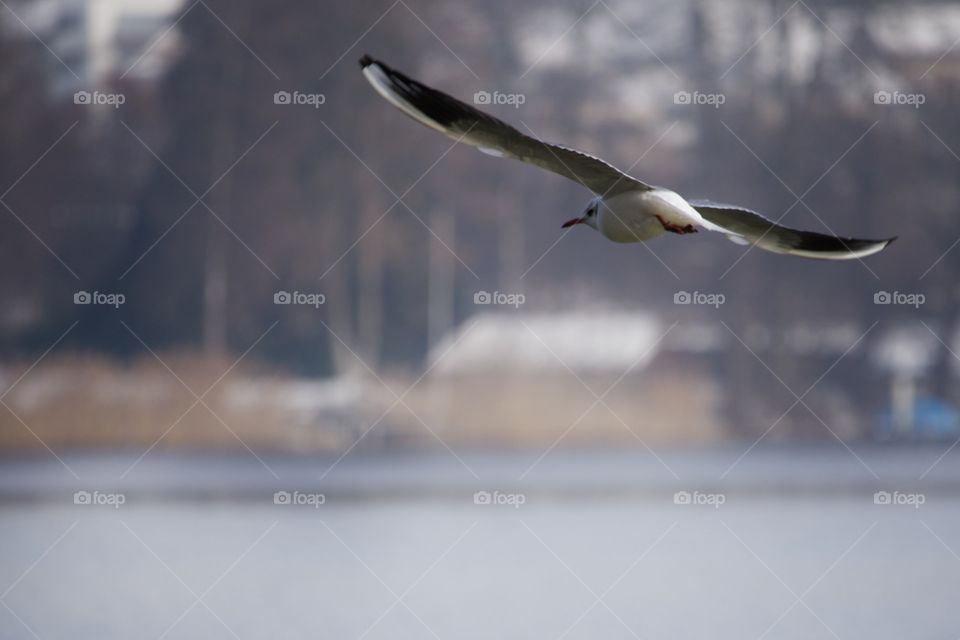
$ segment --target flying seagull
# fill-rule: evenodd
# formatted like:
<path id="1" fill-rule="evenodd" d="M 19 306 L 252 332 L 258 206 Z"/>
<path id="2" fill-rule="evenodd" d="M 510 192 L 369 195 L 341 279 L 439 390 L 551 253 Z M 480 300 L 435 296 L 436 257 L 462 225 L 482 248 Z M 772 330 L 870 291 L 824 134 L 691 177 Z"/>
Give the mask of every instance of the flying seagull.
<path id="1" fill-rule="evenodd" d="M 585 186 L 596 194 L 581 215 L 564 223 L 563 229 L 584 223 L 614 242 L 646 241 L 668 232 L 683 234 L 695 232 L 700 228 L 722 233 L 735 242 L 754 245 L 768 251 L 810 258 L 839 260 L 865 257 L 880 251 L 897 238 L 878 240 L 855 239 L 797 230 L 779 225 L 746 208 L 704 201 L 688 201 L 672 190 L 650 185 L 624 173 L 603 160 L 578 150 L 532 138 L 502 121 L 446 94 L 423 84 L 365 54 L 359 62 L 364 76 L 383 98 L 412 118 L 458 141 L 472 145 L 491 155 L 511 157 L 556 173 Z"/>

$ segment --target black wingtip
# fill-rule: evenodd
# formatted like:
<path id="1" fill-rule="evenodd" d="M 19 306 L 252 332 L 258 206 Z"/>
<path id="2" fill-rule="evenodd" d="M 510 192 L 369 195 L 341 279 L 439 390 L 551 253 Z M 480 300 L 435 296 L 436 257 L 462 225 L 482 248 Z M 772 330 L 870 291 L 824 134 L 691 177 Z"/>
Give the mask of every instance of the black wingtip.
<path id="1" fill-rule="evenodd" d="M 365 54 L 360 58 L 359 63 L 362 69 L 375 63 L 377 61 L 369 55 Z"/>

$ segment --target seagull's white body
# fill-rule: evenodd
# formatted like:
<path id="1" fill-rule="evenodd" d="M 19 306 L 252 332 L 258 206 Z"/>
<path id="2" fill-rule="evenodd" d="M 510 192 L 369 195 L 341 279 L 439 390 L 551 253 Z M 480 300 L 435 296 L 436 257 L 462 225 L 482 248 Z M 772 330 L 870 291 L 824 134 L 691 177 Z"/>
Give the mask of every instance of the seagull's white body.
<path id="1" fill-rule="evenodd" d="M 840 260 L 864 257 L 880 251 L 895 239 L 871 240 L 838 237 L 834 235 L 793 229 L 777 224 L 748 209 L 738 206 L 686 200 L 674 191 L 644 183 L 599 158 L 572 148 L 535 139 L 496 118 L 407 76 L 365 55 L 360 61 L 364 76 L 381 96 L 413 119 L 457 141 L 472 145 L 491 155 L 517 159 L 568 178 L 588 188 L 596 194 L 582 215 L 565 223 L 564 228 L 582 224 L 594 228 L 609 240 L 620 243 L 648 241 L 668 232 L 684 234 L 703 229 L 722 233 L 737 243 L 748 244 L 773 252 L 810 258 Z"/>
<path id="2" fill-rule="evenodd" d="M 682 228 L 690 226 L 712 228 L 710 224 L 680 195 L 667 189 L 655 188 L 647 191 L 628 191 L 604 198 L 600 197 L 592 199 L 588 212 L 596 203 L 596 213 L 586 218 L 583 223 L 596 229 L 605 237 L 614 242 L 625 243 L 651 240 L 667 232 L 663 222 Z"/>

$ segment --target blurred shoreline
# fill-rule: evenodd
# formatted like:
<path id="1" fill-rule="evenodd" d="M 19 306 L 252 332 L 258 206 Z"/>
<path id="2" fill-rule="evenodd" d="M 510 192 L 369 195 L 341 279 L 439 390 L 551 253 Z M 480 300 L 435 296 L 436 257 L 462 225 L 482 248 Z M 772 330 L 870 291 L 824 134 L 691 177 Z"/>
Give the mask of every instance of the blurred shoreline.
<path id="1" fill-rule="evenodd" d="M 455 456 L 442 450 L 355 454 L 339 460 L 332 456 L 267 455 L 256 459 L 251 455 L 154 452 L 137 462 L 143 451 L 80 452 L 63 455 L 60 462 L 49 456 L 0 456 L 0 503 L 61 503 L 77 490 L 121 492 L 128 497 L 128 505 L 156 501 L 216 502 L 270 502 L 276 491 L 313 491 L 323 493 L 330 507 L 342 502 L 406 500 L 469 501 L 475 491 L 521 492 L 533 500 L 670 499 L 676 491 L 714 492 L 746 499 L 780 496 L 821 498 L 861 496 L 868 501 L 876 491 L 907 491 L 954 498 L 960 495 L 960 468 L 946 452 L 948 444 L 905 447 L 854 443 L 849 453 L 839 444 L 758 446 L 740 459 L 750 442 L 709 448 L 669 448 L 656 451 L 656 456 L 643 449 L 600 449 L 556 451 L 540 459 L 542 451 L 472 451 Z"/>

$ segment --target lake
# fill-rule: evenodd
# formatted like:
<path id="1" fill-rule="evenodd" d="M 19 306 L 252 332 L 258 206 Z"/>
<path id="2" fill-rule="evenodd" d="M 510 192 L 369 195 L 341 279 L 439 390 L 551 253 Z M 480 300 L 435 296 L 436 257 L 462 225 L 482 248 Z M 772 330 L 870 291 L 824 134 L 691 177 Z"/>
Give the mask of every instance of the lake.
<path id="1" fill-rule="evenodd" d="M 956 637 L 960 632 L 960 471 L 953 451 L 941 458 L 948 446 L 901 449 L 852 445 L 756 448 L 736 463 L 748 444 L 710 450 L 550 452 L 453 455 L 447 452 L 347 456 L 335 464 L 335 459 L 151 454 L 136 462 L 141 452 L 65 456 L 4 460 L 0 467 L 0 624 L 4 638 L 483 638 L 853 638 Z"/>

